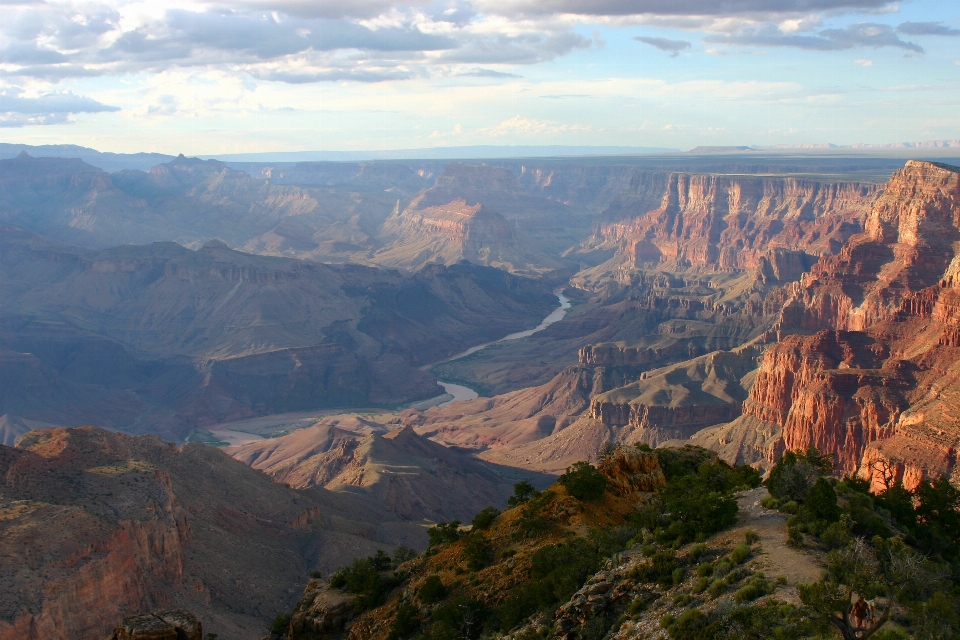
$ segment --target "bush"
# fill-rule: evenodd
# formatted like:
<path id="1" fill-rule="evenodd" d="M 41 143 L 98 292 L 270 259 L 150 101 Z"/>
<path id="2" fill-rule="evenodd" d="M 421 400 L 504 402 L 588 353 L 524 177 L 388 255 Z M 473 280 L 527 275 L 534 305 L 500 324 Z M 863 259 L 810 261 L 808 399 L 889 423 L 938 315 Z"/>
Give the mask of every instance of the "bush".
<path id="1" fill-rule="evenodd" d="M 707 553 L 708 549 L 707 544 L 700 543 L 692 546 L 688 552 L 691 559 L 695 561 Z"/>
<path id="2" fill-rule="evenodd" d="M 829 523 L 838 521 L 841 513 L 836 493 L 830 482 L 821 476 L 816 481 L 807 493 L 806 499 L 798 514 L 804 522 L 816 522 L 823 521 Z"/>
<path id="3" fill-rule="evenodd" d="M 370 557 L 363 559 L 357 559 L 348 567 L 341 568 L 330 577 L 329 582 L 330 586 L 355 595 L 354 606 L 357 613 L 378 605 L 383 601 L 385 594 L 395 585 L 392 579 L 381 576 L 377 568 L 378 563 L 383 565 L 383 557 Z M 386 565 L 389 566 L 389 557 L 386 557 Z"/>
<path id="4" fill-rule="evenodd" d="M 286 633 L 292 617 L 290 614 L 277 613 L 271 625 L 271 632 L 278 635 Z"/>
<path id="5" fill-rule="evenodd" d="M 741 544 L 734 548 L 730 555 L 730 558 L 733 564 L 738 565 L 743 563 L 751 554 L 751 548 L 745 544 Z"/>
<path id="6" fill-rule="evenodd" d="M 468 640 L 473 640 L 479 638 L 483 632 L 485 624 L 491 615 L 491 611 L 481 603 L 467 598 L 457 598 L 437 608 L 433 613 L 433 618 L 435 622 L 423 637 L 426 640 L 449 640 L 453 638 Z"/>
<path id="7" fill-rule="evenodd" d="M 476 531 L 489 528 L 500 514 L 499 510 L 491 506 L 486 508 L 481 511 L 473 518 L 472 525 L 472 530 Z"/>
<path id="8" fill-rule="evenodd" d="M 402 603 L 397 607 L 396 614 L 388 635 L 386 640 L 402 640 L 410 636 L 420 628 L 420 621 L 418 617 L 418 610 L 413 606 L 408 603 Z"/>
<path id="9" fill-rule="evenodd" d="M 760 535 L 755 531 L 751 529 L 744 532 L 744 539 L 746 543 L 751 545 L 760 541 Z"/>
<path id="10" fill-rule="evenodd" d="M 539 494 L 535 487 L 527 481 L 520 481 L 514 485 L 514 495 L 508 499 L 508 507 L 514 507 L 520 505 Z"/>
<path id="11" fill-rule="evenodd" d="M 565 486 L 572 496 L 582 501 L 594 501 L 602 497 L 608 480 L 594 467 L 586 462 L 578 462 L 568 468 L 558 481 Z"/>
<path id="12" fill-rule="evenodd" d="M 589 540 L 579 538 L 567 543 L 543 547 L 531 556 L 530 580 L 511 590 L 500 609 L 501 630 L 507 631 L 519 624 L 534 612 L 549 610 L 570 598 L 599 567 L 602 557 L 598 555 L 596 546 Z"/>
<path id="13" fill-rule="evenodd" d="M 429 546 L 434 547 L 439 545 L 458 541 L 463 535 L 459 528 L 461 523 L 456 520 L 449 523 L 439 523 L 428 530 Z"/>
<path id="14" fill-rule="evenodd" d="M 782 502 L 791 501 L 801 502 L 806 499 L 807 493 L 819 477 L 829 474 L 832 469 L 832 464 L 827 457 L 820 454 L 815 447 L 811 447 L 804 453 L 800 453 L 789 451 L 784 454 L 771 471 L 766 482 L 769 491 L 771 495 Z"/>
<path id="15" fill-rule="evenodd" d="M 438 576 L 433 575 L 426 578 L 424 583 L 417 592 L 417 597 L 425 604 L 433 604 L 443 599 L 446 595 L 446 589 Z"/>
<path id="16" fill-rule="evenodd" d="M 464 555 L 469 569 L 473 571 L 479 570 L 489 565 L 492 559 L 493 553 L 492 547 L 488 539 L 481 533 L 477 532 L 468 536 L 464 545 Z"/>
<path id="17" fill-rule="evenodd" d="M 393 559 L 394 566 L 398 566 L 417 557 L 418 553 L 414 549 L 401 545 L 394 550 Z"/>

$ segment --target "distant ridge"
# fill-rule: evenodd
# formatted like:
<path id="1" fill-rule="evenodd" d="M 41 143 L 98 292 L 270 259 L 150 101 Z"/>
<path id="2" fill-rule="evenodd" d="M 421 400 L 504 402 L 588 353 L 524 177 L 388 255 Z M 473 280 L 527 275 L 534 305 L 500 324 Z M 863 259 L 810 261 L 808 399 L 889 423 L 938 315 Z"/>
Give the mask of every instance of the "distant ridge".
<path id="1" fill-rule="evenodd" d="M 203 159 L 217 159 L 234 162 L 285 162 L 330 161 L 399 160 L 437 160 L 492 159 L 534 157 L 563 157 L 658 154 L 679 152 L 679 149 L 654 147 L 610 146 L 579 146 L 549 145 L 545 146 L 478 145 L 468 146 L 389 150 L 275 152 L 207 155 Z"/>
<path id="2" fill-rule="evenodd" d="M 174 160 L 174 156 L 156 153 L 144 153 L 124 154 L 98 151 L 93 149 L 75 145 L 45 145 L 35 146 L 20 144 L 0 143 L 0 160 L 14 158 L 24 151 L 33 157 L 79 158 L 88 164 L 108 172 L 114 172 L 124 170 L 139 170 L 146 171 L 154 166 Z"/>

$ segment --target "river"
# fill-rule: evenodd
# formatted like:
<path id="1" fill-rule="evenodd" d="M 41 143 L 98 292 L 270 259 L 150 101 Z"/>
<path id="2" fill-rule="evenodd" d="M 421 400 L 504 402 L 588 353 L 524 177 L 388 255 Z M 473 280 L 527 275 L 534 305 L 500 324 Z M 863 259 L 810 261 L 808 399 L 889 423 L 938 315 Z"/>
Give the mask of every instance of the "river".
<path id="1" fill-rule="evenodd" d="M 559 290 L 554 292 L 557 296 L 560 306 L 550 314 L 535 328 L 511 334 L 501 339 L 475 346 L 444 360 L 421 367 L 426 370 L 435 365 L 453 361 L 467 356 L 482 350 L 492 345 L 528 337 L 563 319 L 571 305 L 568 299 Z M 446 393 L 454 397 L 435 406 L 443 407 L 456 402 L 471 400 L 478 397 L 478 393 L 468 387 L 444 381 L 438 380 L 438 384 L 443 387 Z"/>

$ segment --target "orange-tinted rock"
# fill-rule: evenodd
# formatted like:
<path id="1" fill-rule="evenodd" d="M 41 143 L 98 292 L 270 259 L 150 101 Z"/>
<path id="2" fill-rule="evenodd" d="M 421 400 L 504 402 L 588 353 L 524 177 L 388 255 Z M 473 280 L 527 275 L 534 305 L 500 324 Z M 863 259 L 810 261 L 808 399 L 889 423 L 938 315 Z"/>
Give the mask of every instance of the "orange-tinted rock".
<path id="1" fill-rule="evenodd" d="M 598 469 L 608 479 L 607 488 L 617 495 L 626 496 L 634 493 L 655 491 L 667 483 L 655 453 L 641 451 L 635 447 L 630 446 L 618 448 L 599 463 Z"/>
<path id="2" fill-rule="evenodd" d="M 592 247 L 618 247 L 617 261 L 638 268 L 681 269 L 695 267 L 717 270 L 750 269 L 760 265 L 760 258 L 771 248 L 801 250 L 816 255 L 834 253 L 847 238 L 861 229 L 862 221 L 879 192 L 878 185 L 850 183 L 827 184 L 792 178 L 671 174 L 666 179 L 660 206 L 652 210 L 636 210 L 628 203 L 613 202 L 604 215 L 610 222 L 603 222 L 588 245 Z"/>

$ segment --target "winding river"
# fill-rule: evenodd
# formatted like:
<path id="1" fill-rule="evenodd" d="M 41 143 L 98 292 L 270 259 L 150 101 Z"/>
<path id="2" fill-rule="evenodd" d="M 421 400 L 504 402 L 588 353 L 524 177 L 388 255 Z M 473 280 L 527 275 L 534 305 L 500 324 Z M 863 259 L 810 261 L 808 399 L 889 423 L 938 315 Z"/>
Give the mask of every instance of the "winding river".
<path id="1" fill-rule="evenodd" d="M 492 345 L 528 337 L 563 319 L 571 305 L 568 299 L 559 290 L 554 292 L 557 296 L 560 306 L 550 314 L 535 328 L 511 334 L 500 339 L 472 347 L 447 359 L 421 367 L 425 370 L 436 365 L 460 359 L 482 350 Z M 457 402 L 478 398 L 478 393 L 468 387 L 444 381 L 438 380 L 438 384 L 443 387 L 447 394 L 454 397 L 436 405 L 442 407 Z"/>

